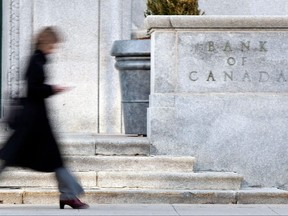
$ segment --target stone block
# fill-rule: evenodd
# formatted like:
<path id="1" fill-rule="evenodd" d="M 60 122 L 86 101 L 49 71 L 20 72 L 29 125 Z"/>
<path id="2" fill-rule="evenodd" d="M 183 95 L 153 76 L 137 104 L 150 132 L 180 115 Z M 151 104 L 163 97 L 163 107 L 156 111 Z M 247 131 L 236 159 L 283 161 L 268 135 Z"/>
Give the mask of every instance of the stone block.
<path id="1" fill-rule="evenodd" d="M 1 188 L 0 191 L 1 196 L 0 197 L 0 204 L 22 204 L 23 202 L 22 195 L 23 197 L 23 190 L 21 189 L 9 189 Z"/>
<path id="2" fill-rule="evenodd" d="M 254 15 L 246 16 L 191 16 L 182 15 L 177 16 L 161 15 L 154 15 L 148 16 L 145 20 L 145 27 L 152 32 L 157 31 L 157 33 L 170 33 L 174 31 L 193 30 L 191 29 L 197 30 L 220 29 L 231 30 L 248 29 L 252 31 L 256 29 L 260 30 L 267 29 L 271 29 L 280 30 L 283 28 L 287 28 L 287 16 L 256 16 Z M 153 40 L 153 34 L 151 38 Z"/>
<path id="3" fill-rule="evenodd" d="M 54 173 L 42 173 L 30 171 L 25 171 L 15 170 L 13 171 L 5 171 L 1 176 L 0 186 L 5 187 L 57 187 L 57 184 Z M 77 173 L 72 173 L 81 183 L 84 187 L 95 187 L 96 185 L 96 172 L 75 172 Z"/>
<path id="4" fill-rule="evenodd" d="M 247 189 L 243 188 L 242 190 L 238 191 L 237 192 L 237 203 L 240 204 L 288 204 L 288 192 L 283 190 L 281 190 L 274 188 L 253 188 Z"/>
<path id="5" fill-rule="evenodd" d="M 95 137 L 91 135 L 70 135 L 66 136 L 61 136 L 61 138 L 59 138 L 59 143 L 63 154 L 66 155 L 95 155 L 96 147 L 95 141 Z"/>
<path id="6" fill-rule="evenodd" d="M 239 191 L 225 190 L 166 190 L 144 189 L 102 189 L 93 188 L 89 189 L 85 189 L 85 196 L 82 200 L 91 204 L 123 204 L 127 203 L 132 204 L 156 204 L 154 203 L 163 204 L 287 204 L 287 191 L 283 191 L 271 188 L 261 189 L 244 189 Z M 56 188 L 27 188 L 18 190 L 12 189 L 1 189 L 0 192 L 1 201 L 5 204 L 29 204 L 44 205 L 51 204 L 56 205 L 59 201 L 59 193 Z"/>
<path id="7" fill-rule="evenodd" d="M 139 172 L 98 172 L 98 186 L 101 188 L 141 188 L 160 189 L 191 190 L 239 190 L 243 179 L 241 176 L 234 173 L 180 173 L 175 172 L 171 173 L 159 172 Z"/>
<path id="8" fill-rule="evenodd" d="M 199 0 L 199 8 L 203 11 L 205 11 L 205 15 L 265 15 L 269 16 L 280 15 L 286 15 L 288 11 L 287 6 L 287 2 L 282 0 L 240 0 L 236 1 L 226 0 Z"/>
<path id="9" fill-rule="evenodd" d="M 60 195 L 57 189 L 56 188 L 52 189 L 38 188 L 26 188 L 23 193 L 23 204 L 36 204 L 43 205 L 52 204 L 59 205 L 59 195 Z"/>
<path id="10" fill-rule="evenodd" d="M 288 163 L 285 149 L 287 137 L 286 134 L 287 127 L 286 122 L 287 117 L 286 108 L 288 105 L 288 98 L 283 95 L 237 95 L 211 94 L 209 95 L 195 95 L 190 98 L 186 96 L 182 96 L 176 97 L 175 109 L 169 108 L 149 108 L 149 116 L 153 119 L 151 122 L 150 140 L 153 146 L 153 154 L 168 154 L 171 152 L 178 155 L 194 155 L 197 159 L 196 170 L 217 170 L 236 171 L 245 177 L 245 180 L 252 186 L 262 186 L 269 185 L 271 186 L 286 185 L 287 175 L 284 164 Z M 270 178 L 271 174 L 275 178 Z M 173 121 L 173 125 L 169 124 Z"/>
<path id="11" fill-rule="evenodd" d="M 152 34 L 151 49 L 151 93 L 159 93 L 168 92 L 172 93 L 176 90 L 177 72 L 177 57 L 176 53 L 177 51 L 176 36 L 175 32 L 171 31 L 167 31 L 163 32 L 159 32 Z M 158 64 L 158 60 L 160 62 L 165 62 L 165 64 Z"/>
<path id="12" fill-rule="evenodd" d="M 86 198 L 88 203 L 109 204 L 123 204 L 127 203 L 132 204 L 140 204 L 138 203 L 147 204 L 174 204 L 178 203 L 185 204 L 231 204 L 236 203 L 236 195 L 235 191 L 205 191 L 197 190 L 193 191 L 185 190 L 163 190 L 123 189 L 107 189 L 103 190 L 86 190 Z"/>
<path id="13" fill-rule="evenodd" d="M 287 168 L 288 164 L 286 147 L 287 139 L 287 113 L 288 99 L 286 94 L 288 77 L 287 71 L 288 63 L 287 58 L 288 36 L 286 31 L 288 27 L 287 17 L 275 16 L 271 17 L 261 16 L 196 16 L 163 16 L 158 21 L 158 16 L 151 16 L 146 19 L 152 34 L 151 61 L 151 78 L 152 88 L 150 97 L 151 103 L 148 112 L 148 137 L 153 147 L 152 154 L 192 155 L 197 158 L 197 171 L 205 170 L 235 172 L 245 176 L 247 186 L 268 187 L 282 187 L 287 185 Z M 169 82 L 171 88 L 167 88 Z"/>
<path id="14" fill-rule="evenodd" d="M 273 92 L 278 93 L 287 91 L 287 83 L 288 75 L 286 69 L 287 62 L 282 58 L 288 54 L 283 41 L 287 38 L 288 34 L 284 32 L 252 32 L 254 31 L 232 33 L 226 36 L 219 32 L 215 33 L 201 32 L 198 31 L 194 33 L 178 32 L 178 72 L 177 93 L 228 92 L 240 93 L 247 92 Z"/>
<path id="15" fill-rule="evenodd" d="M 153 170 L 158 171 L 168 172 L 170 171 L 189 172 L 193 171 L 193 166 L 195 161 L 195 157 L 174 157 L 166 156 L 144 157 L 138 156 L 140 157 L 119 156 L 115 157 L 103 156 L 84 156 L 76 156 L 72 157 L 66 157 L 67 163 L 71 170 L 84 172 L 85 171 L 136 171 L 134 170 L 143 171 L 149 171 Z"/>
<path id="16" fill-rule="evenodd" d="M 131 156 L 135 156 L 139 155 L 146 156 L 150 155 L 150 144 L 147 138 L 135 137 L 117 137 L 113 138 L 109 137 L 106 138 L 104 137 L 100 138 L 96 138 L 96 155 L 106 155 L 106 156 L 110 155 L 125 156 L 123 155 Z"/>

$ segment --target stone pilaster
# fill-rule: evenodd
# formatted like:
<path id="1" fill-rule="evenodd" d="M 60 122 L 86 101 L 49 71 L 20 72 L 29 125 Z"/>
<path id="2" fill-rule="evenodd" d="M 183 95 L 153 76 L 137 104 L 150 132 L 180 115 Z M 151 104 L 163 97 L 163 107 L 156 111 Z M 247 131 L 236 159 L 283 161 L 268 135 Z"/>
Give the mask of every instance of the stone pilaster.
<path id="1" fill-rule="evenodd" d="M 9 98 L 13 98 L 19 96 L 19 89 L 20 73 L 19 58 L 20 60 L 19 54 L 20 56 L 19 49 L 20 33 L 19 28 L 20 28 L 19 24 L 20 24 L 19 20 L 20 16 L 19 12 L 20 4 L 20 0 L 10 0 L 9 9 L 9 22 L 10 26 L 9 31 L 9 64 L 7 74 L 8 77 L 7 82 L 8 92 Z"/>

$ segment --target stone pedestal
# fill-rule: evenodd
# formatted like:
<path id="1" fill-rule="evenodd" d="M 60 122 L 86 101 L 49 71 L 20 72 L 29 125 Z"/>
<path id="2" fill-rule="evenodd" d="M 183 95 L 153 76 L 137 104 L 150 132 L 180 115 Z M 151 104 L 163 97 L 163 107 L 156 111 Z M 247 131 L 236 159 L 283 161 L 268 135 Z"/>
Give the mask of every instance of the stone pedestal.
<path id="1" fill-rule="evenodd" d="M 150 106 L 148 114 L 148 136 L 154 147 L 154 154 L 189 155 L 195 156 L 198 161 L 198 170 L 228 171 L 234 171 L 245 176 L 248 186 L 273 186 L 285 188 L 288 181 L 288 150 L 287 146 L 288 134 L 288 82 L 288 23 L 288 17 L 234 16 L 151 16 L 146 19 L 146 25 L 151 33 L 151 85 Z"/>

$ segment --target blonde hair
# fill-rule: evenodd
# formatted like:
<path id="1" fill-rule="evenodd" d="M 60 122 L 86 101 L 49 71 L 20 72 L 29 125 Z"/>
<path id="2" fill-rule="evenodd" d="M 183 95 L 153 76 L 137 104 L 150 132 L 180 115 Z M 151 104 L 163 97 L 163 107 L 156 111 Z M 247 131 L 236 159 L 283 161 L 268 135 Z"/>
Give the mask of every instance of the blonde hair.
<path id="1" fill-rule="evenodd" d="M 50 26 L 42 29 L 37 35 L 35 39 L 35 48 L 38 49 L 42 47 L 43 45 L 48 44 L 53 44 L 58 43 L 62 41 L 60 32 L 59 31 L 57 28 Z"/>

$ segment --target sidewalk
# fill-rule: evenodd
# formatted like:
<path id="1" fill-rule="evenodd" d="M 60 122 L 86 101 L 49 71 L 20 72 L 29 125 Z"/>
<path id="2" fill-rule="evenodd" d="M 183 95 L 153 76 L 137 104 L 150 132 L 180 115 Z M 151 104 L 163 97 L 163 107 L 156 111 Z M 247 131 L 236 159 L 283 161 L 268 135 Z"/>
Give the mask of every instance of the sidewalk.
<path id="1" fill-rule="evenodd" d="M 38 216 L 67 215 L 71 216 L 86 215 L 119 215 L 117 216 L 126 215 L 138 215 L 142 216 L 150 215 L 167 216 L 174 215 L 172 216 L 187 215 L 250 215 L 288 215 L 288 205 L 188 205 L 176 204 L 172 205 L 168 204 L 158 205 L 132 204 L 122 205 L 92 205 L 90 209 L 80 210 L 74 210 L 67 207 L 67 208 L 61 211 L 57 205 L 0 205 L 0 215 L 3 216 Z"/>

